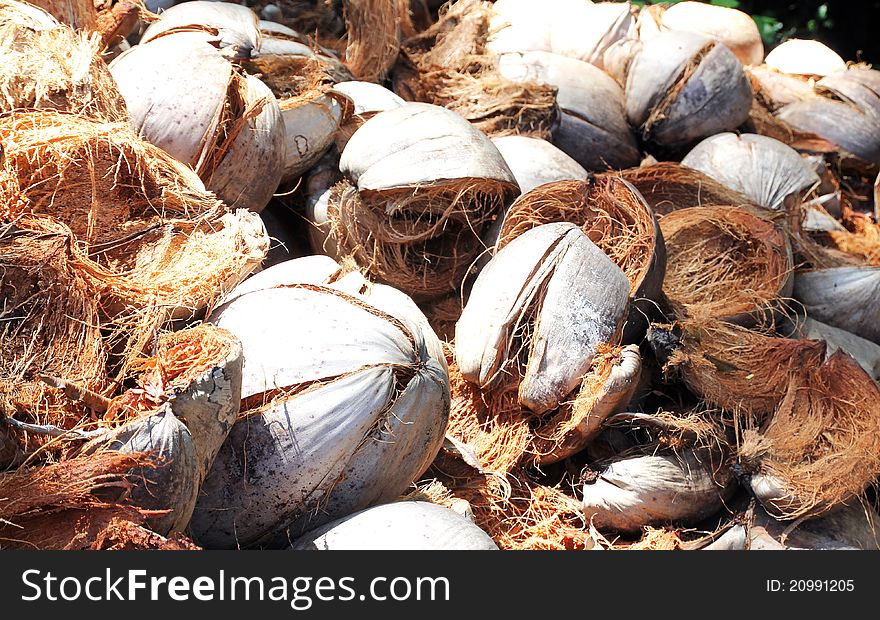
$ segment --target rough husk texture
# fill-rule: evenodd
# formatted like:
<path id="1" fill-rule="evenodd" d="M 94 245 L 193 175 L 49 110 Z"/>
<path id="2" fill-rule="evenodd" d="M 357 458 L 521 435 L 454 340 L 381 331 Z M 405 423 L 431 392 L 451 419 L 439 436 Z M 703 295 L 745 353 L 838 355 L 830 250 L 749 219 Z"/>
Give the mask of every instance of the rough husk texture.
<path id="1" fill-rule="evenodd" d="M 348 40 L 345 57 L 346 64 L 357 79 L 366 81 L 379 82 L 383 80 L 396 60 L 400 47 L 400 29 L 397 3 L 386 0 L 344 0 L 344 10 Z"/>
<path id="2" fill-rule="evenodd" d="M 793 266 L 791 253 L 785 233 L 770 220 L 761 217 L 755 212 L 733 207 L 715 206 L 711 207 L 695 207 L 674 211 L 659 220 L 669 256 L 663 288 L 680 317 L 742 319 L 742 315 L 760 314 L 770 309 L 779 298 L 789 294 Z"/>
<path id="3" fill-rule="evenodd" d="M 528 82 L 518 83 L 505 78 L 498 70 L 495 56 L 486 50 L 491 9 L 487 3 L 471 0 L 462 0 L 448 8 L 438 22 L 422 34 L 405 41 L 400 63 L 395 71 L 395 91 L 406 99 L 440 105 L 456 112 L 490 136 L 523 135 L 550 140 L 557 119 L 556 90 L 554 86 Z"/>
<path id="4" fill-rule="evenodd" d="M 815 367 L 821 364 L 825 356 L 825 343 L 821 341 L 788 339 L 769 336 L 722 321 L 712 320 L 682 321 L 683 336 L 680 349 L 674 353 L 667 366 L 667 370 L 677 369 L 688 387 L 709 404 L 733 412 L 753 415 L 760 419 L 776 410 L 787 392 L 790 375 L 808 367 Z"/>
<path id="5" fill-rule="evenodd" d="M 821 365 L 805 364 L 789 383 L 785 396 L 772 418 L 758 431 L 746 430 L 739 452 L 740 459 L 749 471 L 770 477 L 778 482 L 783 493 L 780 497 L 763 498 L 764 507 L 777 518 L 788 519 L 819 515 L 862 494 L 866 487 L 875 483 L 880 472 L 880 387 L 845 353 L 837 352 Z"/>
<path id="6" fill-rule="evenodd" d="M 4 7 L 0 6 L 0 53 L 4 59 L 0 66 L 0 112 L 29 108 L 45 108 L 85 115 L 113 122 L 123 122 L 128 119 L 125 104 L 107 67 L 99 55 L 101 40 L 97 34 L 77 33 L 64 26 L 46 30 L 34 30 L 4 19 Z"/>

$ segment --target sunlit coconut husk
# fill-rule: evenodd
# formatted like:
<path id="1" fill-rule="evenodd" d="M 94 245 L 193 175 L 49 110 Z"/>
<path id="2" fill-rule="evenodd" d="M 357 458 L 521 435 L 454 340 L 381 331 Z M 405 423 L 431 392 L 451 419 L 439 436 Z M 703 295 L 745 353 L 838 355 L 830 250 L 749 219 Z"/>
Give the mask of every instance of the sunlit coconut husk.
<path id="1" fill-rule="evenodd" d="M 822 514 L 861 495 L 868 486 L 875 483 L 880 470 L 880 386 L 848 355 L 839 351 L 820 366 L 806 365 L 793 375 L 784 398 L 773 416 L 758 430 L 745 430 L 738 454 L 744 470 L 750 474 L 751 489 L 768 512 L 775 517 L 787 520 Z"/>
<path id="2" fill-rule="evenodd" d="M 786 234 L 770 220 L 738 207 L 712 206 L 676 210 L 659 220 L 668 255 L 663 291 L 679 314 L 699 318 L 716 318 L 747 324 L 774 310 L 792 294 L 793 262 L 792 253 Z"/>
<path id="3" fill-rule="evenodd" d="M 343 7 L 347 33 L 347 46 L 345 54 L 345 63 L 358 80 L 380 82 L 384 79 L 397 59 L 400 48 L 400 20 L 398 3 L 385 0 L 344 0 Z"/>
<path id="4" fill-rule="evenodd" d="M 605 51 L 603 59 L 603 65 L 605 72 L 616 80 L 621 87 L 625 87 L 627 77 L 632 60 L 636 56 L 642 45 L 642 40 L 634 38 L 625 38 L 617 41 Z"/>
<path id="5" fill-rule="evenodd" d="M 548 139 L 558 119 L 555 87 L 534 82 L 512 81 L 499 72 L 497 57 L 486 49 L 492 11 L 489 4 L 475 0 L 463 0 L 453 5 L 444 12 L 439 21 L 423 33 L 405 42 L 401 59 L 394 76 L 394 90 L 406 99 L 439 105 L 455 111 L 491 137 L 516 134 Z"/>
<path id="6" fill-rule="evenodd" d="M 631 3 L 603 2 L 596 3 L 577 0 L 555 0 L 538 4 L 524 0 L 502 0 L 493 4 L 492 33 L 489 48 L 492 52 L 500 54 L 512 52 L 546 51 L 584 61 L 602 68 L 605 51 L 618 40 L 635 34 L 635 8 Z"/>
<path id="7" fill-rule="evenodd" d="M 869 214 L 856 212 L 845 206 L 842 215 L 842 223 L 832 229 L 825 232 L 829 246 L 852 255 L 867 265 L 880 266 L 880 227 Z"/>
<path id="8" fill-rule="evenodd" d="M 493 142 L 501 153 L 516 178 L 522 194 L 526 194 L 536 187 L 555 181 L 566 180 L 587 180 L 588 172 L 572 158 L 548 141 L 520 135 L 493 138 Z"/>
<path id="9" fill-rule="evenodd" d="M 724 321 L 707 320 L 703 321 L 684 321 L 681 326 L 680 346 L 671 355 L 665 370 L 677 370 L 688 387 L 710 405 L 732 412 L 739 412 L 759 417 L 772 414 L 786 395 L 790 375 L 806 367 L 820 366 L 825 357 L 826 346 L 823 341 L 799 340 L 770 336 L 743 328 Z M 662 332 L 669 329 L 661 326 L 651 327 Z"/>
<path id="10" fill-rule="evenodd" d="M 707 207 L 717 205 L 747 206 L 751 204 L 750 199 L 742 194 L 729 188 L 703 173 L 675 162 L 659 162 L 651 165 L 626 169 L 620 172 L 621 177 L 633 185 L 645 199 L 658 219 L 663 217 L 676 210 L 694 207 Z"/>
<path id="11" fill-rule="evenodd" d="M 808 191 L 819 185 L 820 179 L 811 164 L 802 158 L 798 152 L 780 141 L 763 135 L 722 133 L 705 139 L 695 146 L 682 160 L 682 165 L 701 171 L 732 189 L 749 197 L 754 204 L 776 210 L 784 210 L 788 199 L 799 202 Z"/>
<path id="12" fill-rule="evenodd" d="M 640 157 L 638 145 L 632 130 L 626 122 L 624 91 L 614 79 L 595 66 L 580 60 L 544 51 L 503 54 L 498 61 L 499 70 L 506 78 L 520 82 L 536 82 L 557 87 L 557 103 L 561 113 L 559 124 L 553 131 L 553 143 L 589 170 L 603 170 L 609 168 L 622 168 L 636 165 Z"/>
<path id="13" fill-rule="evenodd" d="M 795 276 L 793 296 L 802 303 L 808 315 L 821 321 L 853 333 L 876 343 L 880 343 L 880 324 L 876 319 L 876 310 L 880 293 L 880 267 L 873 266 L 853 265 L 798 271 Z"/>
<path id="14" fill-rule="evenodd" d="M 147 43 L 138 45 L 123 53 L 110 64 L 110 70 L 127 104 L 131 126 L 142 137 L 194 169 L 206 186 L 230 207 L 243 207 L 258 212 L 264 208 L 277 188 L 283 173 L 286 152 L 284 124 L 278 102 L 268 87 L 256 77 L 245 74 L 216 48 L 213 34 L 200 30 L 185 30 L 178 32 L 172 29 Z"/>
<path id="15" fill-rule="evenodd" d="M 32 0 L 30 4 L 43 9 L 61 22 L 76 30 L 94 31 L 97 27 L 97 11 L 93 0 Z M 4 4 L 14 4 L 8 0 L 4 0 Z"/>
<path id="16" fill-rule="evenodd" d="M 846 66 L 845 61 L 835 52 L 822 43 L 814 40 L 791 39 L 780 44 L 768 53 L 765 60 L 765 64 L 781 73 L 801 75 L 822 76 L 844 70 Z"/>
<path id="17" fill-rule="evenodd" d="M 7 164 L 18 177 L 29 200 L 24 210 L 52 216 L 70 227 L 78 243 L 71 246 L 78 270 L 98 293 L 102 312 L 138 352 L 146 344 L 152 330 L 170 320 L 192 318 L 249 274 L 264 259 L 269 241 L 258 215 L 242 210 L 227 213 L 212 194 L 208 193 L 193 172 L 157 148 L 141 140 L 124 126 L 90 121 L 76 116 L 47 111 L 22 113 L 0 117 L 0 134 L 4 143 Z"/>
<path id="18" fill-rule="evenodd" d="M 641 532 L 645 527 L 673 523 L 685 525 L 694 523 L 718 513 L 736 489 L 736 482 L 722 455 L 707 449 L 691 449 L 682 454 L 655 454 L 617 459 L 602 470 L 595 479 L 587 481 L 583 487 L 583 515 L 600 531 L 631 533 Z"/>
<path id="19" fill-rule="evenodd" d="M 570 222 L 579 225 L 584 233 L 623 270 L 630 282 L 630 293 L 634 300 L 634 308 L 627 325 L 625 341 L 630 342 L 644 326 L 644 316 L 651 315 L 653 303 L 659 298 L 666 267 L 666 251 L 663 236 L 650 208 L 639 192 L 626 181 L 615 175 L 595 175 L 586 181 L 561 181 L 543 185 L 519 197 L 509 208 L 502 223 L 497 246 L 499 250 L 524 232 L 536 226 L 554 222 Z"/>
<path id="20" fill-rule="evenodd" d="M 5 416 L 15 415 L 27 422 L 68 427 L 95 416 L 86 403 L 71 403 L 59 390 L 49 387 L 40 377 L 48 376 L 70 381 L 96 392 L 102 392 L 109 386 L 106 369 L 107 351 L 100 332 L 98 301 L 88 282 L 76 268 L 76 256 L 72 249 L 75 239 L 68 228 L 52 219 L 22 216 L 0 226 L 0 270 L 4 274 L 0 286 L 4 319 L 0 324 L 0 348 L 4 352 L 0 361 L 0 413 Z"/>
<path id="21" fill-rule="evenodd" d="M 95 455 L 63 460 L 54 464 L 23 467 L 15 471 L 0 474 L 0 548 L 51 549 L 89 549 L 110 519 L 115 517 L 143 524 L 145 516 L 142 511 L 130 505 L 123 497 L 133 486 L 128 474 L 132 469 L 148 463 L 144 455 L 103 451 Z"/>
<path id="22" fill-rule="evenodd" d="M 357 263 L 374 277 L 411 295 L 419 301 L 457 292 L 472 262 L 484 249 L 479 237 L 518 189 L 512 173 L 490 140 L 459 116 L 441 107 L 419 103 L 409 103 L 402 107 L 383 112 L 370 119 L 351 137 L 341 157 L 340 169 L 347 178 L 332 188 L 327 208 L 333 242 L 341 255 L 352 255 Z"/>
<path id="23" fill-rule="evenodd" d="M 756 23 L 749 15 L 741 11 L 723 6 L 717 6 L 696 2 L 681 2 L 665 9 L 662 13 L 660 20 L 663 27 L 670 30 L 681 30 L 698 32 L 711 36 L 728 47 L 733 52 L 743 65 L 756 65 L 762 62 L 764 55 L 763 43 Z"/>
<path id="24" fill-rule="evenodd" d="M 65 26 L 57 25 L 46 27 L 41 24 L 27 25 L 20 12 L 21 3 L 5 2 L 0 4 L 0 49 L 3 53 L 4 60 L 0 69 L 0 112 L 28 108 L 49 108 L 81 114 L 110 121 L 123 121 L 127 119 L 125 104 L 105 64 L 98 54 L 101 40 L 96 34 L 77 33 Z"/>
<path id="25" fill-rule="evenodd" d="M 630 123 L 638 129 L 644 139 L 669 148 L 681 147 L 701 138 L 736 128 L 747 119 L 753 98 L 751 86 L 740 62 L 727 47 L 705 35 L 688 32 L 666 31 L 646 41 L 630 64 L 626 86 L 626 112 Z"/>
<path id="26" fill-rule="evenodd" d="M 261 36 L 257 15 L 247 7 L 233 3 L 215 2 L 204 0 L 192 0 L 179 3 L 161 12 L 156 20 L 147 27 L 140 39 L 141 45 L 175 33 L 200 31 L 209 33 L 226 57 L 240 59 L 247 58 L 259 47 Z"/>
<path id="27" fill-rule="evenodd" d="M 146 17 L 148 9 L 141 0 L 94 0 L 94 5 L 97 10 L 97 20 L 96 29 L 100 33 L 104 46 L 111 49 L 128 44 L 127 40 L 140 26 L 142 22 L 142 17 Z"/>
<path id="28" fill-rule="evenodd" d="M 380 112 L 403 106 L 405 101 L 393 92 L 377 84 L 358 81 L 349 81 L 336 84 L 331 91 L 345 97 L 353 107 L 351 114 L 344 118 L 334 138 L 337 151 L 341 154 L 354 132 L 368 120 Z"/>

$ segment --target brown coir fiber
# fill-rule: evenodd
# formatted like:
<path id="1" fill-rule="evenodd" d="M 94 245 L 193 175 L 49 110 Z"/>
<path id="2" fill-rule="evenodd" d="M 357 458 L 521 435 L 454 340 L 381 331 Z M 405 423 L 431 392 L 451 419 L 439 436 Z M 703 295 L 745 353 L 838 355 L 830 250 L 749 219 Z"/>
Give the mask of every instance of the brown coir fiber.
<path id="1" fill-rule="evenodd" d="M 126 122 L 128 118 L 125 104 L 107 67 L 99 54 L 102 44 L 100 36 L 95 33 L 76 32 L 65 26 L 44 30 L 29 28 L 4 18 L 7 7 L 0 5 L 0 53 L 4 59 L 0 66 L 0 112 L 36 108 L 64 111 L 112 122 Z"/>
<path id="2" fill-rule="evenodd" d="M 347 33 L 347 45 L 345 55 L 345 63 L 358 80 L 374 82 L 381 82 L 385 77 L 397 58 L 400 47 L 400 27 L 398 13 L 398 3 L 390 0 L 344 0 L 343 7 Z"/>
<path id="3" fill-rule="evenodd" d="M 786 234 L 771 221 L 739 207 L 712 206 L 687 208 L 673 212 L 659 220 L 667 251 L 667 265 L 663 289 L 679 316 L 690 316 L 696 318 L 723 318 L 746 321 L 767 310 L 789 293 L 794 263 Z"/>
<path id="4" fill-rule="evenodd" d="M 100 330 L 98 304 L 95 293 L 88 281 L 78 270 L 73 236 L 67 227 L 49 218 L 24 216 L 0 224 L 0 351 L 0 415 L 24 415 L 27 421 L 43 424 L 47 423 L 66 427 L 92 415 L 87 408 L 64 398 L 59 391 L 46 385 L 39 377 L 46 375 L 74 382 L 93 391 L 102 392 L 107 386 L 106 362 L 107 354 Z"/>
<path id="5" fill-rule="evenodd" d="M 540 186 L 516 199 L 506 214 L 498 243 L 498 251 L 525 231 L 544 224 L 559 222 L 569 222 L 580 226 L 585 234 L 623 270 L 631 284 L 631 294 L 640 288 L 653 264 L 655 255 L 659 251 L 653 214 L 639 192 L 626 181 L 614 174 L 598 174 L 584 181 L 558 181 Z"/>
<path id="6" fill-rule="evenodd" d="M 424 32 L 405 41 L 401 58 L 394 75 L 394 89 L 404 99 L 435 104 L 453 110 L 490 136 L 525 135 L 549 140 L 559 115 L 556 103 L 556 87 L 537 83 L 518 83 L 505 78 L 497 69 L 497 58 L 486 49 L 492 11 L 490 3 L 474 0 L 461 0 L 446 7 L 438 21 Z"/>
<path id="7" fill-rule="evenodd" d="M 790 376 L 804 368 L 820 366 L 825 356 L 826 349 L 824 341 L 787 339 L 759 333 L 724 321 L 707 320 L 686 320 L 681 323 L 682 332 L 681 347 L 672 356 L 665 370 L 677 370 L 688 387 L 710 405 L 730 412 L 749 415 L 761 419 L 775 411 L 787 392 Z"/>
<path id="8" fill-rule="evenodd" d="M 701 172 L 687 167 L 675 162 L 660 162 L 652 165 L 626 169 L 620 172 L 620 176 L 637 188 L 659 219 L 675 210 L 693 207 L 720 205 L 730 205 L 739 206 L 750 205 L 751 201 L 745 196 L 723 185 Z"/>
<path id="9" fill-rule="evenodd" d="M 492 179 L 462 179 L 452 183 L 387 190 L 380 193 L 360 192 L 346 180 L 332 187 L 328 209 L 332 233 L 341 254 L 353 256 L 356 262 L 377 279 L 400 289 L 420 301 L 456 292 L 473 262 L 484 249 L 477 235 L 501 209 L 506 199 L 509 188 Z"/>
<path id="10" fill-rule="evenodd" d="M 869 485 L 875 484 L 880 473 L 880 388 L 850 355 L 837 351 L 823 364 L 803 364 L 792 377 L 784 398 L 772 417 L 759 431 L 750 430 L 745 432 L 738 454 L 746 470 L 768 475 L 779 482 L 783 496 L 762 503 L 778 518 L 789 519 L 819 515 L 862 494 Z"/>

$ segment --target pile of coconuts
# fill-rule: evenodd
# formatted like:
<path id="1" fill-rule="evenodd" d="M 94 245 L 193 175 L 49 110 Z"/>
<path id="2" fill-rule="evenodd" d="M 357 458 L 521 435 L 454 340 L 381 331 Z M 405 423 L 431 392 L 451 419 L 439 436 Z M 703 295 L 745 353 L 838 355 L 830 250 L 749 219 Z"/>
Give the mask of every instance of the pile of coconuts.
<path id="1" fill-rule="evenodd" d="M 738 10 L 696 2 L 650 5 L 582 0 L 429 0 L 73 2 L 0 0 L 0 393 L 0 548 L 93 549 L 639 549 L 880 549 L 880 321 L 880 72 L 842 58 L 819 41 L 791 40 L 766 50 L 754 20 Z"/>

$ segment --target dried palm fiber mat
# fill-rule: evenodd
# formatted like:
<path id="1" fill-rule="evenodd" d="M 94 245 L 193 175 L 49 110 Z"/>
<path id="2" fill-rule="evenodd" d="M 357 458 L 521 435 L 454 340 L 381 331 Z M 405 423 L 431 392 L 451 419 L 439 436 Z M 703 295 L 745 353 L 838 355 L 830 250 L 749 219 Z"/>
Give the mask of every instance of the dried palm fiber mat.
<path id="1" fill-rule="evenodd" d="M 141 351 L 153 329 L 171 320 L 192 318 L 259 266 L 269 246 L 265 231 L 257 215 L 241 210 L 229 212 L 207 191 L 193 172 L 159 149 L 139 139 L 131 130 L 118 124 L 95 122 L 75 115 L 46 111 L 36 111 L 0 116 L 0 138 L 4 145 L 7 165 L 18 178 L 29 200 L 25 211 L 48 215 L 69 226 L 76 240 L 70 246 L 77 259 L 77 270 L 99 294 L 101 312 L 113 322 L 104 326 L 118 329 L 129 350 Z"/>
<path id="2" fill-rule="evenodd" d="M 676 210 L 693 207 L 705 207 L 717 205 L 747 206 L 752 204 L 750 199 L 744 195 L 727 187 L 704 173 L 676 162 L 660 162 L 650 165 L 631 168 L 620 171 L 619 175 L 637 189 L 649 205 L 658 219 Z"/>
<path id="3" fill-rule="evenodd" d="M 791 295 L 793 280 L 793 256 L 786 233 L 758 211 L 729 206 L 694 207 L 675 211 L 660 219 L 660 224 L 668 254 L 663 290 L 678 315 L 696 318 L 720 318 L 743 324 L 752 324 L 775 309 Z"/>
<path id="4" fill-rule="evenodd" d="M 744 470 L 748 475 L 751 489 L 767 511 L 776 518 L 789 520 L 819 515 L 859 497 L 868 486 L 875 484 L 880 473 L 880 388 L 852 357 L 839 351 L 819 366 L 803 366 L 791 377 L 785 396 L 772 416 L 760 427 L 746 428 L 737 455 Z"/>
<path id="5" fill-rule="evenodd" d="M 501 155 L 489 139 L 455 113 L 430 104 L 410 103 L 378 114 L 356 131 L 342 153 L 339 167 L 345 178 L 332 188 L 327 207 L 327 220 L 312 223 L 328 230 L 330 241 L 324 246 L 337 249 L 338 256 L 351 255 L 360 267 L 378 280 L 393 286 L 421 301 L 457 292 L 473 260 L 484 250 L 480 236 L 518 190 L 514 177 Z M 326 248 L 313 248 L 323 253 Z"/>
<path id="6" fill-rule="evenodd" d="M 512 81 L 500 73 L 496 55 L 486 49 L 492 12 L 490 3 L 475 0 L 463 0 L 447 6 L 438 21 L 425 31 L 404 42 L 401 57 L 394 71 L 394 91 L 406 99 L 439 105 L 455 111 L 489 136 L 520 135 L 549 139 L 560 115 L 556 105 L 556 87 L 546 83 Z"/>
<path id="7" fill-rule="evenodd" d="M 260 272 L 233 291 L 210 317 L 211 322 L 235 333 L 243 343 L 244 359 L 241 412 L 204 483 L 191 525 L 195 538 L 206 547 L 285 546 L 304 532 L 376 503 L 394 500 L 425 471 L 441 446 L 449 411 L 448 375 L 440 344 L 412 300 L 392 287 L 369 284 L 359 272 L 346 270 L 330 258 L 317 255 L 285 262 Z M 293 359 L 288 353 L 293 346 L 303 354 Z"/>
<path id="8" fill-rule="evenodd" d="M 29 108 L 47 108 L 76 113 L 109 121 L 123 121 L 128 118 L 124 101 L 99 53 L 101 46 L 100 36 L 93 33 L 75 32 L 70 28 L 60 24 L 47 14 L 31 16 L 39 11 L 33 7 L 9 0 L 4 0 L 0 5 L 0 112 Z"/>
<path id="9" fill-rule="evenodd" d="M 760 419 L 774 411 L 785 396 L 790 375 L 802 368 L 819 366 L 825 358 L 826 344 L 822 341 L 789 339 L 746 329 L 728 322 L 711 319 L 685 319 L 678 327 L 672 326 L 653 325 L 648 336 L 667 372 L 678 372 L 688 387 L 710 405 L 732 412 L 752 415 Z"/>
<path id="10" fill-rule="evenodd" d="M 179 5 L 168 11 L 148 28 L 139 44 L 128 50 L 111 62 L 109 68 L 127 104 L 131 125 L 139 135 L 195 170 L 208 188 L 230 206 L 244 207 L 259 212 L 269 202 L 283 174 L 286 152 L 284 125 L 276 98 L 261 80 L 244 72 L 237 60 L 248 57 L 259 44 L 260 35 L 255 14 L 245 7 L 228 3 L 194 2 Z"/>
<path id="11" fill-rule="evenodd" d="M 548 183 L 538 187 L 516 199 L 504 216 L 497 246 L 499 250 L 524 232 L 536 226 L 556 222 L 570 222 L 576 224 L 624 272 L 630 283 L 630 294 L 634 301 L 624 336 L 624 342 L 636 342 L 646 326 L 645 317 L 653 314 L 655 301 L 659 300 L 666 267 L 666 250 L 663 236 L 652 211 L 638 190 L 626 181 L 613 174 L 599 174 L 582 181 L 563 181 Z"/>

